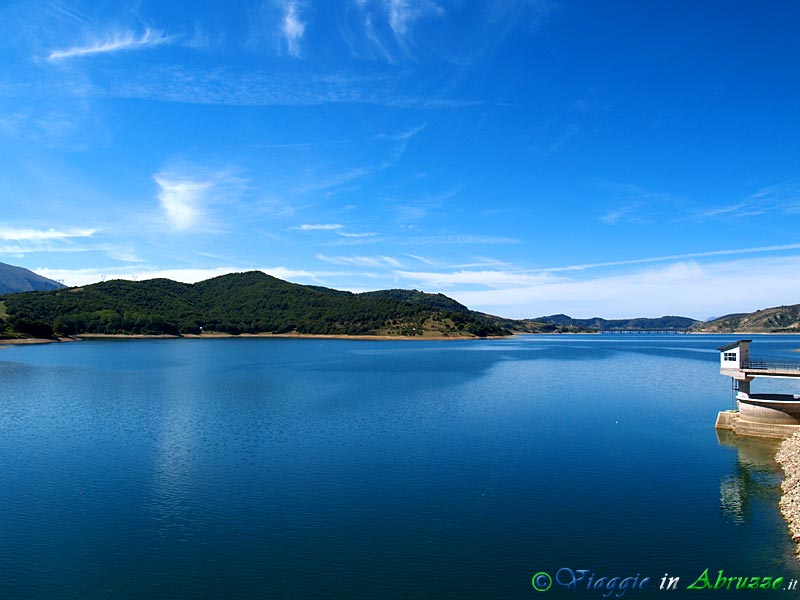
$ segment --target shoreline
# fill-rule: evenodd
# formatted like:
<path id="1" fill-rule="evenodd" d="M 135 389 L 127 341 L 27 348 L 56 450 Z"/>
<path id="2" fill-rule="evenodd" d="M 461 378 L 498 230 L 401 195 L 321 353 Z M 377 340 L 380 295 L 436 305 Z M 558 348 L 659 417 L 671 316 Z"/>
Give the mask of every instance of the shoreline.
<path id="1" fill-rule="evenodd" d="M 739 336 L 744 335 L 773 335 L 777 336 L 792 335 L 800 335 L 800 331 L 791 332 L 783 331 L 775 332 L 753 331 L 720 332 L 703 331 L 687 332 L 692 335 L 735 335 Z"/>
<path id="2" fill-rule="evenodd" d="M 137 334 L 133 335 L 123 334 L 82 334 L 74 337 L 80 340 L 103 339 L 235 339 L 268 339 L 272 338 L 293 339 L 331 339 L 374 340 L 433 340 L 437 341 L 445 340 L 503 339 L 498 337 L 479 338 L 474 336 L 470 337 L 464 336 L 411 336 L 389 335 L 370 335 L 362 334 L 358 335 L 336 334 L 307 334 L 291 333 L 275 334 L 269 333 L 249 334 L 245 333 L 236 335 L 221 333 L 209 333 L 207 334 L 184 334 L 179 336 L 166 334 L 156 335 Z"/>
<path id="3" fill-rule="evenodd" d="M 6 339 L 0 338 L 0 348 L 12 345 L 37 345 L 64 342 L 74 342 L 79 340 L 72 338 L 45 339 L 41 338 L 12 338 Z"/>
<path id="4" fill-rule="evenodd" d="M 258 334 L 243 333 L 238 335 L 222 333 L 184 334 L 180 335 L 164 334 L 111 334 L 89 333 L 53 339 L 33 338 L 0 338 L 0 348 L 13 345 L 34 345 L 65 342 L 76 342 L 85 340 L 118 339 L 234 339 L 266 339 L 270 338 L 293 339 L 321 339 L 397 341 L 454 341 L 511 339 L 518 336 L 528 335 L 549 336 L 596 335 L 616 335 L 615 332 L 598 332 L 513 332 L 507 336 L 489 336 L 485 337 L 469 336 L 420 336 L 347 334 L 256 333 Z M 729 333 L 695 332 L 690 331 L 672 335 L 760 335 L 771 336 L 800 335 L 800 333 L 780 332 L 743 332 Z M 618 334 L 626 336 L 651 333 L 645 331 L 627 334 Z M 794 352 L 800 352 L 798 347 Z"/>
<path id="5" fill-rule="evenodd" d="M 255 334 L 241 334 L 237 335 L 221 333 L 210 333 L 208 334 L 186 334 L 182 335 L 160 334 L 81 334 L 66 338 L 51 339 L 31 338 L 0 339 L 0 348 L 7 345 L 30 345 L 110 339 L 126 340 L 145 339 L 172 339 L 176 340 L 187 339 L 266 339 L 272 338 L 289 339 L 325 339 L 399 341 L 452 341 L 506 339 L 515 336 L 490 336 L 482 338 L 475 336 L 415 336 L 381 335 L 313 334 L 286 333 L 280 334 L 265 333 Z"/>
<path id="6" fill-rule="evenodd" d="M 785 477 L 781 485 L 782 495 L 779 505 L 781 513 L 786 522 L 793 542 L 798 545 L 795 553 L 800 561 L 800 431 L 784 440 L 774 458 L 783 469 Z"/>
<path id="7" fill-rule="evenodd" d="M 423 340 L 432 340 L 434 341 L 453 340 L 502 339 L 509 336 L 493 336 L 482 338 L 475 336 L 413 336 L 391 335 L 379 335 L 357 334 L 352 335 L 344 334 L 311 334 L 289 333 L 276 334 L 270 333 L 248 334 L 236 334 L 185 334 L 180 337 L 188 339 L 239 338 L 252 338 L 259 339 L 263 338 L 306 339 L 332 339 L 375 340 L 400 340 L 404 341 Z"/>

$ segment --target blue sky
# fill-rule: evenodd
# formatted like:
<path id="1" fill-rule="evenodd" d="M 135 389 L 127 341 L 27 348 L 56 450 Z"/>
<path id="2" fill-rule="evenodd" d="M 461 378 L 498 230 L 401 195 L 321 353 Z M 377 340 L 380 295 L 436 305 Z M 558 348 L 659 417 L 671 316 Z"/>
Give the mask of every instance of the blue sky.
<path id="1" fill-rule="evenodd" d="M 59 2 L 5 2 L 0 10 L 0 259 L 75 286 L 114 277 L 145 279 L 160 276 L 190 282 L 233 271 L 259 269 L 284 279 L 357 291 L 397 287 L 443 292 L 479 310 L 512 317 L 533 317 L 562 311 L 576 317 L 627 317 L 678 314 L 699 318 L 800 302 L 800 41 L 800 6 L 795 2 L 617 2 L 534 0 L 268 0 L 261 2 Z"/>

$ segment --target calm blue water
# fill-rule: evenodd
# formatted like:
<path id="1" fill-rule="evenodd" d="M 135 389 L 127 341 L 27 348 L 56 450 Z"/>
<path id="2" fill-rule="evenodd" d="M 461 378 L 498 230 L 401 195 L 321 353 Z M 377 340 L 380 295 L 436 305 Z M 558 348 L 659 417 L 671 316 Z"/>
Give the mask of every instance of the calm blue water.
<path id="1" fill-rule="evenodd" d="M 727 336 L 522 336 L 507 340 L 432 342 L 254 339 L 107 341 L 0 348 L 0 598 L 541 598 L 530 584 L 533 573 L 586 568 L 600 576 L 650 576 L 654 591 L 664 573 L 679 577 L 682 590 L 706 569 L 738 575 L 800 577 L 791 542 L 777 509 L 781 474 L 771 459 L 775 444 L 719 441 L 713 427 L 717 411 L 731 407 L 730 381 L 719 375 L 717 347 L 735 338 Z M 752 359 L 799 359 L 800 337 L 754 337 Z M 556 583 L 548 594 L 601 599 L 601 590 L 564 591 Z M 637 589 L 624 597 L 654 596 Z"/>

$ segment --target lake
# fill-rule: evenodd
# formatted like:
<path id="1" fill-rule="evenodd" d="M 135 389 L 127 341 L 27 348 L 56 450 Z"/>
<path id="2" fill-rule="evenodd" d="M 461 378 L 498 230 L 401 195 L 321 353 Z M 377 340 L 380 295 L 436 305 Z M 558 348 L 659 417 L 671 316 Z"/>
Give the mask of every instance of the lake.
<path id="1" fill-rule="evenodd" d="M 654 596 L 663 576 L 678 577 L 683 590 L 707 568 L 712 575 L 800 578 L 800 564 L 777 506 L 781 472 L 772 460 L 776 443 L 718 437 L 713 427 L 717 412 L 731 407 L 731 381 L 720 375 L 717 347 L 738 338 L 727 336 L 663 335 L 528 336 L 499 340 L 449 341 L 381 341 L 305 339 L 113 340 L 0 348 L 0 598 L 538 598 L 530 579 L 540 571 L 563 580 L 571 571 L 589 570 L 574 591 L 554 581 L 548 593 L 588 599 L 605 597 L 609 588 L 593 589 L 588 578 L 651 578 L 642 588 L 621 590 L 628 599 Z M 799 360 L 800 336 L 754 336 L 752 358 Z M 768 388 L 756 380 L 754 391 Z"/>

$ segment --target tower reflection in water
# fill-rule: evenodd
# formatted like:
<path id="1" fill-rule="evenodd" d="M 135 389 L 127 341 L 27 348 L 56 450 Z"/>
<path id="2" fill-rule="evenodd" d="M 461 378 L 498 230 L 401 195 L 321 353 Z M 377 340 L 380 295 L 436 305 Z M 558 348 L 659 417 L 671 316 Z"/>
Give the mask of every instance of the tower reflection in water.
<path id="1" fill-rule="evenodd" d="M 774 459 L 775 455 L 782 441 L 738 436 L 730 431 L 716 430 L 719 445 L 730 447 L 733 451 L 731 472 L 722 478 L 720 484 L 720 505 L 722 512 L 736 524 L 743 524 L 751 518 L 754 504 L 764 501 L 774 502 L 777 510 L 777 499 L 780 495 L 780 487 L 784 472 Z"/>

